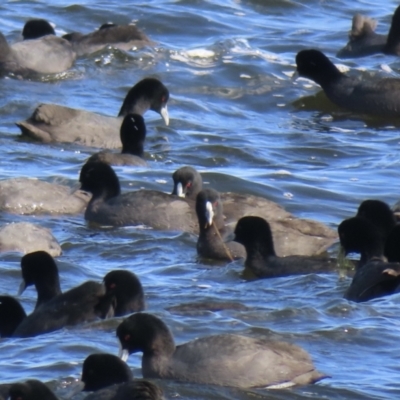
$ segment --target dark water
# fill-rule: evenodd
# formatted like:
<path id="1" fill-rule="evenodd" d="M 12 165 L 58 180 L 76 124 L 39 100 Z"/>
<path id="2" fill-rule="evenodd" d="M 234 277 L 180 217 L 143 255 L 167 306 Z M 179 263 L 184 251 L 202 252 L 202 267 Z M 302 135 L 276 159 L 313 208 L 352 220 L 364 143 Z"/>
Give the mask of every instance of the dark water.
<path id="1" fill-rule="evenodd" d="M 88 32 L 108 20 L 121 24 L 133 20 L 157 43 L 156 47 L 125 53 L 110 49 L 79 60 L 71 71 L 45 82 L 0 79 L 0 114 L 1 178 L 28 176 L 74 185 L 83 162 L 95 149 L 60 144 L 42 145 L 21 140 L 14 123 L 29 116 L 39 102 L 53 102 L 116 116 L 126 91 L 144 76 L 158 76 L 172 92 L 169 106 L 171 121 L 169 128 L 153 113 L 146 113 L 149 135 L 146 147 L 150 169 L 117 169 L 124 190 L 147 187 L 170 191 L 172 171 L 185 164 L 195 165 L 218 188 L 259 194 L 277 202 L 296 215 L 316 219 L 334 228 L 343 219 L 352 215 L 360 201 L 366 198 L 379 198 L 391 204 L 398 200 L 400 134 L 393 122 L 367 120 L 336 109 L 322 95 L 306 100 L 320 89 L 306 80 L 291 81 L 295 54 L 302 48 L 317 47 L 331 56 L 346 43 L 352 15 L 359 11 L 379 20 L 378 32 L 387 32 L 397 2 L 349 1 L 198 1 L 194 0 L 131 2 L 86 0 L 76 4 L 66 1 L 5 1 L 0 6 L 1 30 L 10 41 L 19 39 L 19 32 L 26 19 L 33 17 L 47 18 L 56 24 L 58 33 L 73 31 Z M 98 230 L 88 228 L 82 217 L 21 217 L 1 214 L 2 222 L 29 220 L 51 228 L 64 249 L 59 261 L 63 290 L 72 287 L 87 279 L 100 279 L 111 269 L 126 268 L 136 273 L 144 284 L 149 311 L 157 314 L 170 326 L 178 343 L 209 334 L 225 332 L 237 332 L 250 335 L 267 335 L 299 344 L 310 352 L 318 368 L 333 377 L 316 385 L 275 392 L 249 391 L 161 382 L 167 396 L 191 399 L 385 399 L 399 395 L 399 295 L 363 304 L 350 304 L 341 297 L 350 280 L 340 280 L 336 275 L 306 276 L 250 282 L 241 280 L 241 261 L 222 268 L 196 263 L 195 237 L 187 234 L 130 228 Z M 4 382 L 35 378 L 52 382 L 60 395 L 68 391 L 68 383 L 79 376 L 83 359 L 92 352 L 118 352 L 115 331 L 119 319 L 76 329 L 68 329 L 31 339 L 1 339 L 0 380 Z M 369 58 L 337 62 L 346 66 L 355 74 L 398 76 L 400 71 L 399 58 L 377 55 Z M 170 306 L 201 300 L 237 301 L 249 309 L 177 314 L 166 310 Z M 19 282 L 19 254 L 2 254 L 0 292 L 16 294 Z M 27 311 L 34 307 L 34 292 L 28 289 L 21 299 Z M 129 363 L 140 376 L 140 356 L 130 356 Z"/>

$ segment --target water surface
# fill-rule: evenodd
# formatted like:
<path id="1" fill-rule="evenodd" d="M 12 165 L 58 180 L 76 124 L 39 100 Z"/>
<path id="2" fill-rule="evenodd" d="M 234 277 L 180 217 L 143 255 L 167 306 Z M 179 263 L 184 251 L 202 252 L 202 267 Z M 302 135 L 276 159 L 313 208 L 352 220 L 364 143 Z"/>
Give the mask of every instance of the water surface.
<path id="1" fill-rule="evenodd" d="M 379 20 L 378 32 L 387 32 L 397 2 L 345 1 L 325 2 L 314 0 L 300 1 L 167 1 L 127 2 L 86 0 L 78 4 L 68 1 L 5 1 L 0 7 L 1 30 L 11 42 L 19 39 L 23 23 L 30 17 L 46 18 L 55 23 L 57 34 L 73 31 L 88 32 L 107 21 L 123 24 L 134 20 L 157 45 L 128 53 L 108 49 L 79 60 L 70 72 L 40 81 L 0 80 L 0 109 L 1 179 L 19 176 L 28 176 L 75 185 L 83 161 L 96 150 L 69 144 L 40 144 L 22 140 L 14 123 L 29 116 L 39 103 L 52 102 L 111 115 L 117 114 L 125 94 L 134 83 L 146 76 L 157 76 L 170 90 L 170 126 L 166 128 L 156 114 L 147 112 L 148 138 L 145 149 L 151 166 L 147 169 L 117 168 L 124 191 L 144 187 L 170 191 L 172 171 L 183 165 L 194 165 L 216 189 L 257 194 L 277 202 L 297 216 L 316 219 L 335 229 L 340 221 L 352 215 L 361 201 L 367 198 L 378 198 L 393 204 L 398 198 L 400 136 L 395 122 L 367 120 L 334 107 L 313 83 L 303 79 L 292 81 L 295 53 L 304 48 L 319 48 L 332 58 L 346 42 L 352 15 L 359 11 Z M 186 385 L 166 381 L 160 382 L 168 398 L 205 399 L 245 399 L 262 398 L 291 400 L 315 398 L 344 399 L 385 399 L 399 395 L 398 295 L 362 304 L 349 303 L 341 298 L 350 279 L 340 280 L 337 275 L 305 276 L 247 282 L 241 278 L 242 262 L 216 267 L 196 262 L 195 236 L 178 232 L 159 232 L 134 227 L 102 230 L 87 227 L 82 217 L 46 216 L 26 217 L 1 214 L 2 223 L 27 219 L 51 228 L 64 249 L 59 261 L 62 288 L 66 290 L 88 279 L 100 280 L 110 269 L 125 268 L 137 273 L 144 285 L 148 308 L 167 323 L 179 343 L 209 334 L 232 332 L 291 341 L 304 347 L 310 352 L 318 369 L 333 377 L 316 385 L 272 392 Z M 70 381 L 79 377 L 84 357 L 98 351 L 117 353 L 116 327 L 119 319 L 52 333 L 34 339 L 1 339 L 0 380 L 6 382 L 35 378 L 51 382 L 60 395 L 67 392 Z M 334 61 L 350 68 L 350 73 L 371 76 L 399 76 L 400 66 L 399 58 L 378 55 L 362 59 Z M 201 300 L 238 302 L 246 306 L 244 310 L 180 313 L 166 311 L 168 307 Z M 16 294 L 20 277 L 19 254 L 1 254 L 1 293 Z M 21 298 L 26 310 L 32 310 L 35 302 L 33 289 L 28 289 Z M 131 356 L 129 362 L 136 376 L 140 376 L 140 356 Z"/>

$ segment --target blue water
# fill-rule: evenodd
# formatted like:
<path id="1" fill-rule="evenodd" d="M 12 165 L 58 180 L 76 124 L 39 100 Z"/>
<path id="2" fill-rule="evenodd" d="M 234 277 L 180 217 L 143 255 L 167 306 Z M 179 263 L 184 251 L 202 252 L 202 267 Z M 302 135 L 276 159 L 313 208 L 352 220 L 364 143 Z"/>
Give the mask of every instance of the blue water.
<path id="1" fill-rule="evenodd" d="M 318 94 L 320 87 L 303 79 L 292 81 L 295 54 L 303 48 L 319 48 L 331 57 L 346 43 L 352 15 L 358 11 L 379 20 L 379 33 L 386 33 L 397 2 L 353 1 L 210 1 L 164 1 L 128 2 L 87 0 L 79 5 L 66 1 L 5 1 L 0 6 L 0 27 L 9 41 L 19 40 L 21 27 L 29 17 L 42 17 L 55 23 L 57 34 L 73 31 L 88 32 L 108 20 L 122 25 L 133 20 L 156 43 L 155 47 L 127 53 L 110 49 L 79 60 L 71 70 L 58 77 L 43 81 L 0 80 L 0 111 L 1 179 L 19 176 L 30 176 L 74 186 L 84 159 L 97 150 L 68 144 L 39 144 L 21 140 L 15 122 L 28 117 L 39 103 L 51 102 L 116 116 L 126 91 L 144 76 L 157 76 L 170 90 L 170 127 L 165 127 L 156 113 L 147 113 L 148 138 L 145 149 L 151 166 L 147 169 L 117 168 L 123 190 L 147 187 L 170 191 L 172 171 L 183 165 L 192 165 L 225 190 L 256 193 L 277 202 L 297 216 L 316 219 L 335 229 L 340 221 L 354 214 L 359 202 L 367 198 L 378 198 L 392 204 L 399 198 L 400 158 L 400 134 L 393 121 L 386 123 L 366 120 L 333 107 L 323 95 L 304 101 L 304 97 Z M 28 220 L 51 228 L 64 250 L 59 260 L 62 288 L 67 289 L 89 279 L 101 279 L 110 269 L 127 268 L 139 276 L 145 288 L 148 310 L 160 316 L 172 330 L 178 343 L 208 334 L 234 332 L 252 335 L 267 335 L 301 345 L 310 352 L 318 369 L 333 377 L 316 385 L 275 392 L 249 391 L 160 382 L 168 398 L 205 399 L 251 399 L 255 397 L 274 399 L 386 399 L 400 394 L 398 295 L 364 304 L 353 304 L 341 299 L 350 279 L 341 280 L 335 275 L 305 276 L 246 282 L 240 276 L 243 263 L 239 261 L 219 268 L 196 262 L 196 237 L 185 233 L 158 232 L 134 228 L 95 230 L 86 226 L 83 216 L 15 216 L 2 213 L 1 222 Z M 78 378 L 84 358 L 92 352 L 104 351 L 116 354 L 118 349 L 115 334 L 118 319 L 72 329 L 68 329 L 31 339 L 1 339 L 0 380 L 6 382 L 35 378 L 47 381 L 61 394 L 66 392 L 71 381 Z M 334 61 L 349 68 L 351 74 L 399 77 L 400 58 L 376 55 L 364 59 Z M 167 307 L 204 299 L 240 302 L 250 308 L 245 311 L 202 312 L 179 314 L 166 311 Z M 0 293 L 16 294 L 19 283 L 19 253 L 0 254 Z M 35 303 L 33 290 L 27 290 L 20 299 L 29 312 Z M 136 376 L 140 376 L 140 356 L 131 356 L 129 362 Z M 227 180 L 226 175 L 242 178 Z"/>

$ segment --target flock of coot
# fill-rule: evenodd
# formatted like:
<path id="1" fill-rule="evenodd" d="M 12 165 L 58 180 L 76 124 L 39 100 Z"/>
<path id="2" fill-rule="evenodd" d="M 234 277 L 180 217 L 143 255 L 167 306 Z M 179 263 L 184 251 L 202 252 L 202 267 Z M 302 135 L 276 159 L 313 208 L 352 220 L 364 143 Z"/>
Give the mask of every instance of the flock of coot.
<path id="1" fill-rule="evenodd" d="M 198 234 L 197 253 L 200 258 L 227 262 L 242 258 L 246 269 L 255 279 L 337 271 L 339 261 L 321 254 L 338 238 L 335 232 L 315 221 L 298 219 L 273 202 L 256 196 L 231 193 L 219 193 L 211 188 L 203 188 L 201 175 L 193 167 L 185 166 L 172 173 L 171 194 L 146 189 L 122 193 L 113 165 L 148 166 L 143 157 L 146 134 L 144 115 L 148 110 L 158 112 L 168 126 L 169 121 L 168 108 L 169 90 L 157 78 L 144 78 L 131 88 L 124 99 L 118 116 L 111 117 L 53 104 L 40 104 L 28 119 L 17 123 L 23 135 L 44 143 L 63 142 L 102 148 L 101 152 L 92 155 L 82 167 L 79 178 L 80 189 L 72 193 L 65 187 L 25 178 L 0 181 L 0 208 L 6 212 L 24 214 L 46 213 L 57 214 L 83 214 L 89 224 L 118 227 L 122 226 L 145 225 L 154 229 L 183 231 Z M 121 346 L 120 357 L 109 354 L 91 354 L 84 362 L 79 390 L 92 391 L 85 399 L 162 399 L 163 392 L 152 381 L 134 379 L 126 361 L 130 353 L 142 352 L 142 378 L 171 379 L 178 381 L 246 388 L 281 388 L 318 382 L 328 375 L 316 370 L 308 353 L 294 344 L 226 333 L 202 338 L 176 346 L 173 336 L 166 324 L 156 316 L 142 312 L 145 308 L 144 292 L 138 277 L 128 270 L 114 270 L 107 273 L 102 282 L 89 281 L 62 293 L 57 265 L 52 256 L 60 255 L 61 249 L 48 231 L 41 232 L 39 227 L 19 241 L 22 222 L 5 226 L 0 232 L 1 251 L 24 251 L 21 261 L 22 282 L 20 294 L 30 285 L 36 288 L 37 300 L 33 313 L 27 315 L 18 300 L 6 294 L 0 295 L 0 334 L 4 341 L 11 337 L 30 337 L 95 320 L 129 315 L 117 328 L 116 333 Z M 353 261 L 354 277 L 344 296 L 351 301 L 362 302 L 397 292 L 400 284 L 400 229 L 396 212 L 381 200 L 365 200 L 354 215 L 339 225 L 338 232 L 344 254 L 359 253 L 361 259 Z M 133 25 L 120 26 L 105 24 L 90 34 L 72 33 L 57 38 L 52 26 L 46 20 L 29 20 L 23 30 L 23 41 L 10 45 L 0 33 L 0 70 L 2 74 L 22 78 L 65 71 L 72 66 L 76 58 L 112 46 L 125 50 L 153 43 Z M 385 79 L 368 82 L 344 75 L 320 50 L 301 50 L 296 56 L 297 74 L 318 83 L 331 101 L 339 106 L 359 113 L 392 117 L 400 116 L 400 79 Z M 359 15 L 355 15 L 349 43 L 337 55 L 344 57 L 357 57 L 379 52 L 398 55 L 397 34 L 400 9 L 396 9 L 388 36 L 374 34 L 374 21 Z M 21 383 L 0 385 L 0 396 L 14 400 L 49 400 L 57 398 L 46 385 L 35 379 Z"/>

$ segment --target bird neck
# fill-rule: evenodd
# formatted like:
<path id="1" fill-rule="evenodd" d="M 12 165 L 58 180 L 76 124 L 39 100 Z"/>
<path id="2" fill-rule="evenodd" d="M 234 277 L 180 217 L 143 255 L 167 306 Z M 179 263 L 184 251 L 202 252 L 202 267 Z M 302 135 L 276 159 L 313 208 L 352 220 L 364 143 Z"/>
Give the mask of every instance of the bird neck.
<path id="1" fill-rule="evenodd" d="M 368 247 L 364 248 L 360 253 L 361 255 L 357 268 L 360 268 L 366 264 L 372 259 L 384 259 L 384 255 L 383 244 L 379 243 L 373 243 Z"/>
<path id="2" fill-rule="evenodd" d="M 107 201 L 108 200 L 115 197 L 119 196 L 121 192 L 119 182 L 113 182 L 113 183 L 106 186 L 94 188 L 91 192 L 92 192 L 92 196 L 91 203 L 95 200 Z"/>
<path id="3" fill-rule="evenodd" d="M 272 238 L 266 237 L 258 238 L 245 246 L 248 258 L 250 257 L 254 259 L 267 259 L 272 256 L 275 257 L 276 255 Z"/>
<path id="4" fill-rule="evenodd" d="M 144 378 L 157 378 L 161 377 L 166 376 L 168 369 L 169 364 L 176 350 L 175 344 L 172 336 L 163 336 L 165 337 L 160 337 L 153 342 L 151 346 L 147 346 L 143 349 L 142 366 L 142 373 Z"/>
<path id="5" fill-rule="evenodd" d="M 346 78 L 346 75 L 339 71 L 339 69 L 332 63 L 330 67 L 326 70 L 325 70 L 323 74 L 320 74 L 316 77 L 315 82 L 317 83 L 324 89 L 328 86 L 340 79 Z"/>
<path id="6" fill-rule="evenodd" d="M 136 92 L 130 92 L 125 99 L 119 113 L 118 117 L 123 117 L 130 113 L 134 114 L 143 115 L 149 110 L 151 106 L 149 100 L 143 97 L 138 98 Z"/>
<path id="7" fill-rule="evenodd" d="M 53 280 L 48 280 L 45 282 L 39 282 L 35 283 L 36 290 L 38 295 L 36 304 L 35 309 L 39 307 L 42 304 L 47 302 L 53 298 L 61 294 L 62 292 L 60 286 L 59 280 L 57 275 Z"/>
<path id="8" fill-rule="evenodd" d="M 143 156 L 144 148 L 143 140 L 138 142 L 134 143 L 125 143 L 122 148 L 122 154 L 129 154 L 141 157 Z"/>

